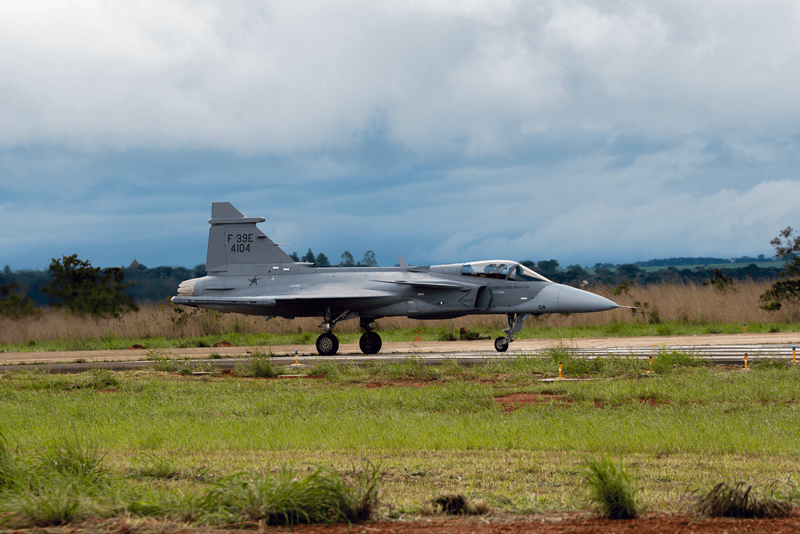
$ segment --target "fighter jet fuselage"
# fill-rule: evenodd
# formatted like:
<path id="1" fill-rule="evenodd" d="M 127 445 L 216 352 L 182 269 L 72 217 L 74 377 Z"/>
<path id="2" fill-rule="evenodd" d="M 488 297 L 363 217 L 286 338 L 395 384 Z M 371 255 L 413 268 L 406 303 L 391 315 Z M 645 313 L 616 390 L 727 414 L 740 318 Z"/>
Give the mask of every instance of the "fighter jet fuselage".
<path id="1" fill-rule="evenodd" d="M 337 321 L 358 318 L 365 332 L 360 341 L 361 350 L 369 355 L 379 351 L 381 344 L 380 337 L 372 329 L 372 322 L 384 317 L 401 316 L 417 319 L 447 319 L 473 314 L 505 314 L 508 325 L 506 336 L 495 339 L 495 349 L 504 352 L 528 316 L 549 313 L 574 313 L 604 311 L 620 307 L 612 301 L 586 291 L 552 282 L 517 262 L 505 260 L 495 260 L 417 267 L 408 265 L 399 255 L 400 267 L 332 267 L 320 268 L 308 263 L 295 262 L 255 226 L 264 218 L 246 218 L 229 203 L 213 203 L 207 262 L 208 276 L 182 282 L 173 303 L 220 311 L 285 318 L 317 316 L 324 318 L 321 326 L 325 331 L 316 342 L 320 354 L 335 354 L 339 344 L 332 331 Z"/>

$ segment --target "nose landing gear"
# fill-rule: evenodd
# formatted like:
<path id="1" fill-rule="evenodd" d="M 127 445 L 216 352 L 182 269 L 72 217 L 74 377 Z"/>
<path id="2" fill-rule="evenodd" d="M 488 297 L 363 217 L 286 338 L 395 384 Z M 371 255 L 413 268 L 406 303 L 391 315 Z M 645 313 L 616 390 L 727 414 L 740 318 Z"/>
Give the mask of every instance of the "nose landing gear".
<path id="1" fill-rule="evenodd" d="M 349 310 L 345 310 L 337 318 L 332 318 L 332 313 L 330 307 L 325 311 L 324 322 L 318 325 L 326 331 L 316 339 L 316 348 L 318 353 L 323 356 L 332 356 L 337 353 L 339 346 L 338 338 L 332 332 L 336 323 L 342 320 L 348 319 L 354 316 Z"/>
<path id="2" fill-rule="evenodd" d="M 531 314 L 519 314 L 509 313 L 506 314 L 507 324 L 508 328 L 504 329 L 505 337 L 499 337 L 495 339 L 494 346 L 497 352 L 506 352 L 510 343 L 514 341 L 514 333 L 519 332 L 521 329 L 524 322 Z"/>
<path id="3" fill-rule="evenodd" d="M 332 332 L 325 332 L 319 336 L 316 341 L 316 348 L 318 353 L 323 356 L 331 356 L 337 353 L 339 346 L 338 338 Z"/>

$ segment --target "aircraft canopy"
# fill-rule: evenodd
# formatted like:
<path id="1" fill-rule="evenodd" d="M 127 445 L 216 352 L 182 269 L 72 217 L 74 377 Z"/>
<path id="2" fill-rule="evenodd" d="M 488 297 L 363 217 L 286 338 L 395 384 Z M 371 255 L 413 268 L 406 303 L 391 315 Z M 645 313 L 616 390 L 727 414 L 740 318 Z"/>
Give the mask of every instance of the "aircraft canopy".
<path id="1" fill-rule="evenodd" d="M 542 281 L 549 282 L 551 281 L 528 268 L 516 262 L 501 260 L 490 260 L 486 261 L 467 263 L 462 266 L 462 274 L 472 276 L 520 281 Z"/>

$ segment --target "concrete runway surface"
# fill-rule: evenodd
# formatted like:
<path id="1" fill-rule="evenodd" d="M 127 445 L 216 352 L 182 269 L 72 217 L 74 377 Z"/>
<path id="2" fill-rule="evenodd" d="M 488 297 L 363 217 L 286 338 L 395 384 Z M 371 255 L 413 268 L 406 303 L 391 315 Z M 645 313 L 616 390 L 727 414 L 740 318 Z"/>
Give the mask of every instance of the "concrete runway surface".
<path id="1" fill-rule="evenodd" d="M 278 346 L 145 349 L 88 351 L 33 352 L 0 353 L 0 365 L 7 365 L 17 369 L 43 367 L 55 372 L 78 372 L 96 367 L 112 369 L 127 369 L 147 367 L 157 358 L 189 359 L 198 363 L 212 363 L 223 368 L 233 366 L 236 358 L 246 358 L 255 353 L 271 354 L 277 365 L 294 363 L 296 350 L 299 363 L 325 361 L 362 362 L 372 360 L 399 360 L 410 357 L 421 358 L 432 363 L 446 359 L 454 358 L 464 363 L 532 354 L 545 349 L 562 346 L 574 354 L 588 357 L 614 354 L 646 358 L 662 349 L 686 351 L 719 363 L 741 362 L 744 353 L 748 352 L 752 362 L 761 358 L 792 358 L 792 346 L 800 337 L 800 333 L 743 334 L 717 334 L 693 336 L 653 336 L 647 337 L 516 340 L 506 353 L 496 353 L 491 340 L 438 342 L 385 342 L 379 355 L 366 356 L 361 353 L 357 343 L 341 344 L 338 355 L 323 358 L 316 354 L 314 345 L 284 345 Z"/>

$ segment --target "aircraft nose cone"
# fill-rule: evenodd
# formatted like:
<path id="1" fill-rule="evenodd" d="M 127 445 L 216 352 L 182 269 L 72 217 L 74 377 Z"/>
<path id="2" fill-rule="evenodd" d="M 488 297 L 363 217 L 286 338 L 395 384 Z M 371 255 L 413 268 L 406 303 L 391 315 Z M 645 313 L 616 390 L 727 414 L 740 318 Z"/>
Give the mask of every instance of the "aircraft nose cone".
<path id="1" fill-rule="evenodd" d="M 557 306 L 560 313 L 568 312 L 572 313 L 593 312 L 599 312 L 618 308 L 621 306 L 606 298 L 589 292 L 568 286 L 562 285 L 558 285 Z"/>

